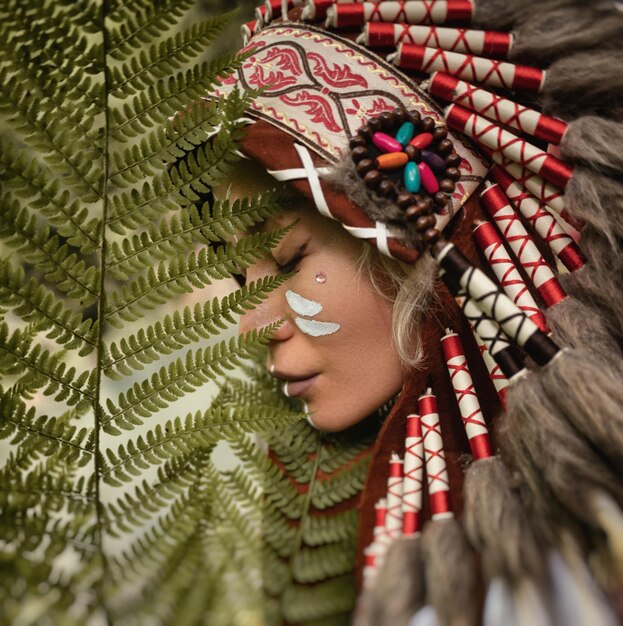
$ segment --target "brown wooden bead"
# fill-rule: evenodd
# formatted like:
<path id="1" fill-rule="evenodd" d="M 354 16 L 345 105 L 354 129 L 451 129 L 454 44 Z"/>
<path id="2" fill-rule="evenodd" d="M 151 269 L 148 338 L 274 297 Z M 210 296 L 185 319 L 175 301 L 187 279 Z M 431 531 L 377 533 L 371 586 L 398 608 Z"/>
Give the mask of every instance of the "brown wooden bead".
<path id="1" fill-rule="evenodd" d="M 364 182 L 368 187 L 373 189 L 377 187 L 380 183 L 383 177 L 383 175 L 377 170 L 374 169 L 365 174 L 364 178 Z"/>
<path id="2" fill-rule="evenodd" d="M 410 161 L 420 162 L 421 158 L 421 149 L 409 145 L 404 148 L 404 152 L 408 155 Z"/>
<path id="3" fill-rule="evenodd" d="M 432 132 L 435 128 L 435 121 L 432 117 L 428 116 L 427 116 L 422 119 L 422 128 L 424 132 Z"/>
<path id="4" fill-rule="evenodd" d="M 363 177 L 369 172 L 375 168 L 374 162 L 370 159 L 363 159 L 357 164 L 356 169 L 359 175 Z"/>
<path id="5" fill-rule="evenodd" d="M 445 160 L 446 163 L 448 167 L 457 167 L 459 166 L 461 161 L 461 157 L 455 152 L 453 152 L 447 156 Z"/>
<path id="6" fill-rule="evenodd" d="M 440 191 L 436 193 L 433 199 L 434 206 L 438 209 L 442 208 L 446 205 L 447 201 L 447 197 L 446 194 Z"/>
<path id="7" fill-rule="evenodd" d="M 446 193 L 452 193 L 455 189 L 455 182 L 453 181 L 448 178 L 443 178 L 445 179 L 442 179 L 440 183 L 439 183 L 441 191 L 445 192 Z"/>
<path id="8" fill-rule="evenodd" d="M 406 110 L 401 108 L 396 108 L 392 113 L 393 118 L 396 125 L 404 123 L 408 119 L 408 115 Z"/>
<path id="9" fill-rule="evenodd" d="M 368 125 L 364 125 L 358 129 L 358 135 L 362 137 L 367 141 L 371 140 L 372 136 L 372 132 L 369 126 Z"/>
<path id="10" fill-rule="evenodd" d="M 461 177 L 461 173 L 459 169 L 455 167 L 451 167 L 447 168 L 445 173 L 448 178 L 454 181 L 458 181 Z"/>
<path id="11" fill-rule="evenodd" d="M 421 114 L 418 110 L 414 109 L 408 111 L 408 117 L 411 122 L 418 128 L 421 124 L 422 118 Z"/>
<path id="12" fill-rule="evenodd" d="M 359 146 L 352 149 L 351 153 L 351 157 L 354 162 L 357 163 L 363 159 L 369 158 L 369 152 L 367 147 L 363 146 Z"/>
<path id="13" fill-rule="evenodd" d="M 440 239 L 441 235 L 439 231 L 435 228 L 430 228 L 422 234 L 422 239 L 427 246 L 434 246 Z"/>
<path id="14" fill-rule="evenodd" d="M 378 187 L 377 191 L 381 196 L 388 197 L 392 197 L 396 193 L 396 189 L 394 184 L 389 178 L 384 178 L 380 183 Z"/>
<path id="15" fill-rule="evenodd" d="M 405 213 L 406 218 L 410 221 L 416 220 L 421 217 L 431 215 L 432 211 L 432 202 L 429 201 L 429 199 L 423 199 L 408 207 Z"/>
<path id="16" fill-rule="evenodd" d="M 444 156 L 450 153 L 453 149 L 453 142 L 448 139 L 444 139 L 438 143 L 437 151 Z"/>
<path id="17" fill-rule="evenodd" d="M 393 126 L 393 119 L 392 115 L 389 111 L 385 111 L 377 118 L 381 121 L 382 127 L 386 130 L 391 130 Z"/>
<path id="18" fill-rule="evenodd" d="M 448 130 L 446 126 L 437 126 L 433 132 L 433 136 L 435 140 L 442 140 L 447 138 L 448 134 Z"/>
<path id="19" fill-rule="evenodd" d="M 405 210 L 411 205 L 415 202 L 415 198 L 411 193 L 405 192 L 401 192 L 398 196 L 396 200 L 396 204 L 401 210 Z"/>
<path id="20" fill-rule="evenodd" d="M 380 119 L 377 117 L 368 120 L 367 124 L 369 128 L 373 133 L 375 132 L 379 132 L 381 129 L 382 124 Z"/>
<path id="21" fill-rule="evenodd" d="M 357 135 L 350 139 L 349 143 L 350 149 L 354 149 L 358 147 L 364 147 L 368 144 L 366 140 L 363 136 Z"/>
<path id="22" fill-rule="evenodd" d="M 423 233 L 428 230 L 434 228 L 436 221 L 435 217 L 432 215 L 425 215 L 418 218 L 415 222 L 415 227 L 418 232 Z"/>

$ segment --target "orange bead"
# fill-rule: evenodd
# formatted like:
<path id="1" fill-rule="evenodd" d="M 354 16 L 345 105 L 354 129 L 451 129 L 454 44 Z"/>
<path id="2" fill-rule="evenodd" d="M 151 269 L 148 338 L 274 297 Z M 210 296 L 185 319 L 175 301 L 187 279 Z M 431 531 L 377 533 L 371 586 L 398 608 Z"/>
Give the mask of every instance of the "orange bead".
<path id="1" fill-rule="evenodd" d="M 397 152 L 393 153 L 389 153 L 381 155 L 376 159 L 377 168 L 380 170 L 385 170 L 398 168 L 403 166 L 409 161 L 407 154 L 403 152 Z"/>

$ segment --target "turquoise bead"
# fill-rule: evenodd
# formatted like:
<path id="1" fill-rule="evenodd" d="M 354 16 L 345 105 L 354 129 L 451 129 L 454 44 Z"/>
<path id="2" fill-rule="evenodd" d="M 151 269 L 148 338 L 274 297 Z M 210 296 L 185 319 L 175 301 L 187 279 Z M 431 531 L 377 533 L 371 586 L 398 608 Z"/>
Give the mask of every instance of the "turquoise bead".
<path id="1" fill-rule="evenodd" d="M 413 123 L 407 121 L 400 127 L 395 137 L 396 141 L 397 141 L 405 147 L 413 137 L 415 133 L 415 128 Z"/>
<path id="2" fill-rule="evenodd" d="M 414 162 L 410 162 L 405 166 L 404 173 L 404 181 L 405 187 L 408 191 L 412 193 L 416 193 L 420 190 L 421 184 L 421 179 L 420 172 L 416 163 Z"/>

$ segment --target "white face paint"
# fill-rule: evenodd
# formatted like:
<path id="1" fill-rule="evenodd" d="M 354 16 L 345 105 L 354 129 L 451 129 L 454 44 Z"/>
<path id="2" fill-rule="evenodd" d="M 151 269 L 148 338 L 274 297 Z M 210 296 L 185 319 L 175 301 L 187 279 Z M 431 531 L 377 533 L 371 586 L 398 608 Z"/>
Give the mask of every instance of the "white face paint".
<path id="1" fill-rule="evenodd" d="M 313 317 L 323 310 L 323 306 L 319 303 L 304 297 L 289 289 L 285 294 L 287 302 L 290 307 L 297 315 L 294 321 L 297 327 L 305 334 L 315 337 L 325 336 L 337 332 L 340 328 L 340 324 L 331 322 L 325 322 L 313 320 L 307 320 L 298 316 Z"/>
<path id="2" fill-rule="evenodd" d="M 312 317 L 321 312 L 323 308 L 321 304 L 312 300 L 303 297 L 295 292 L 288 290 L 285 295 L 289 306 L 296 314 L 308 317 Z"/>
<path id="3" fill-rule="evenodd" d="M 297 327 L 304 333 L 314 337 L 318 337 L 332 334 L 336 332 L 340 329 L 340 324 L 338 323 L 316 321 L 314 320 L 307 320 L 297 317 L 294 320 Z"/>

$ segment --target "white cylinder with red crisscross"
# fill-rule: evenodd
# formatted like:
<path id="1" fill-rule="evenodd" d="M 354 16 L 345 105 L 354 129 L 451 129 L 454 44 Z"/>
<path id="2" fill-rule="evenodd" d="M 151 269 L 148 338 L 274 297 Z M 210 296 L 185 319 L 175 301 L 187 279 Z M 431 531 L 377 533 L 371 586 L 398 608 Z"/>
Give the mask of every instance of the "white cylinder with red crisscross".
<path id="1" fill-rule="evenodd" d="M 543 314 L 538 307 L 530 291 L 505 247 L 501 238 L 491 222 L 481 221 L 473 230 L 474 239 L 482 251 L 487 261 L 497 278 L 501 287 L 514 304 L 526 314 L 537 326 L 542 332 L 548 332 L 547 325 Z"/>
<path id="2" fill-rule="evenodd" d="M 488 430 L 484 418 L 462 344 L 457 333 L 449 331 L 441 340 L 441 344 L 452 385 L 474 459 L 481 459 L 491 457 L 492 453 Z"/>
<path id="3" fill-rule="evenodd" d="M 287 3 L 282 0 L 264 0 L 264 5 L 265 9 L 264 14 L 264 22 L 269 23 L 274 19 L 281 17 L 283 12 L 284 4 L 287 11 L 302 4 L 304 0 L 287 0 Z"/>
<path id="4" fill-rule="evenodd" d="M 482 359 L 487 369 L 491 381 L 495 389 L 502 408 L 506 410 L 506 398 L 508 390 L 509 381 L 498 364 L 492 356 L 486 344 L 470 323 L 471 329 Z"/>
<path id="5" fill-rule="evenodd" d="M 241 25 L 241 32 L 243 39 L 244 46 L 246 45 L 254 34 L 258 31 L 261 25 L 258 20 L 254 20 Z"/>
<path id="6" fill-rule="evenodd" d="M 547 307 L 548 308 L 564 300 L 567 295 L 551 268 L 541 254 L 533 239 L 526 230 L 517 213 L 498 184 L 493 184 L 481 194 L 481 204 L 493 219 L 503 237 L 513 252 Z"/>
<path id="7" fill-rule="evenodd" d="M 521 132 L 556 145 L 560 144 L 568 125 L 562 121 L 521 105 L 515 102 L 442 72 L 435 72 L 429 81 L 428 90 L 432 95 L 442 99 L 462 106 L 502 125 L 513 128 Z"/>
<path id="8" fill-rule="evenodd" d="M 374 539 L 383 542 L 387 541 L 386 521 L 387 519 L 387 499 L 384 497 L 378 500 L 375 505 L 375 523 L 373 531 Z"/>
<path id="9" fill-rule="evenodd" d="M 421 529 L 421 515 L 423 491 L 424 469 L 424 462 L 423 441 L 420 415 L 410 414 L 407 418 L 405 445 L 405 453 L 403 469 L 403 524 L 402 531 L 404 535 L 411 535 L 419 533 Z"/>
<path id="10" fill-rule="evenodd" d="M 507 172 L 501 166 L 495 165 L 491 170 L 491 176 L 500 186 L 510 201 L 522 215 L 531 225 L 535 231 L 548 245 L 552 251 L 569 271 L 573 272 L 584 266 L 586 260 L 578 245 L 538 199 L 523 189 L 519 183 Z"/>
<path id="11" fill-rule="evenodd" d="M 494 31 L 486 31 L 458 28 L 418 25 L 411 25 L 404 23 L 392 23 L 370 22 L 365 25 L 362 35 L 357 41 L 371 48 L 385 48 L 396 47 L 400 44 L 413 44 L 450 51 L 484 56 L 494 58 L 506 58 L 512 46 L 513 38 L 512 34 Z"/>
<path id="12" fill-rule="evenodd" d="M 471 21 L 473 10 L 473 4 L 466 0 L 416 0 L 396 1 L 391 0 L 380 2 L 361 2 L 335 3 L 326 9 L 326 26 L 337 28 L 357 27 L 369 22 L 385 22 L 394 23 L 401 22 L 414 25 L 423 24 L 467 24 Z"/>
<path id="13" fill-rule="evenodd" d="M 438 71 L 472 82 L 476 82 L 495 87 L 514 89 L 530 92 L 540 92 L 546 73 L 540 69 L 482 57 L 447 51 L 425 46 L 409 44 L 400 44 L 396 53 L 389 55 L 387 60 L 403 69 L 432 73 Z"/>
<path id="14" fill-rule="evenodd" d="M 452 519 L 453 515 L 450 498 L 449 481 L 436 398 L 428 389 L 418 400 L 418 409 L 420 416 L 424 446 L 425 469 L 428 489 L 428 493 L 432 520 Z"/>
<path id="15" fill-rule="evenodd" d="M 403 461 L 397 454 L 393 453 L 390 460 L 387 487 L 387 509 L 385 526 L 387 535 L 390 541 L 401 535 L 402 531 L 402 498 L 403 476 Z"/>
<path id="16" fill-rule="evenodd" d="M 364 564 L 362 572 L 362 581 L 364 588 L 370 587 L 377 575 L 382 560 L 379 553 L 380 547 L 377 542 L 374 541 L 364 549 Z"/>
<path id="17" fill-rule="evenodd" d="M 547 153 L 494 123 L 456 104 L 452 104 L 446 109 L 445 116 L 449 127 L 465 134 L 479 144 L 487 147 L 495 152 L 499 152 L 509 159 L 515 162 L 563 189 L 571 178 L 573 171 L 572 166 Z"/>

